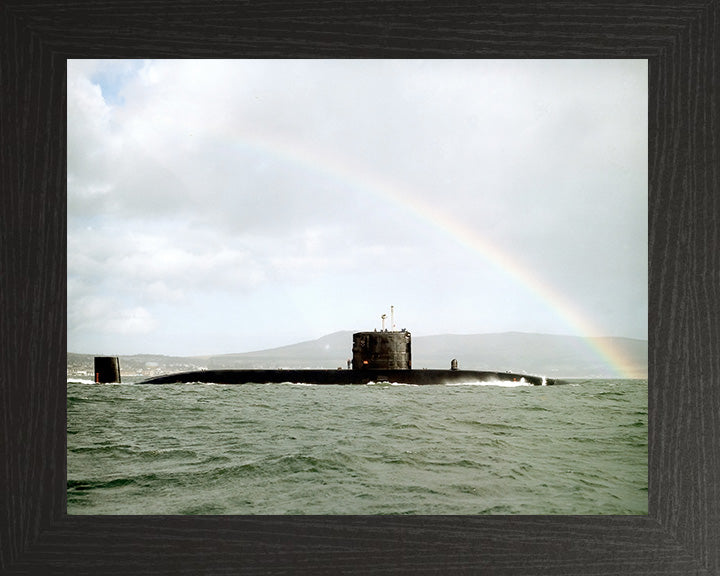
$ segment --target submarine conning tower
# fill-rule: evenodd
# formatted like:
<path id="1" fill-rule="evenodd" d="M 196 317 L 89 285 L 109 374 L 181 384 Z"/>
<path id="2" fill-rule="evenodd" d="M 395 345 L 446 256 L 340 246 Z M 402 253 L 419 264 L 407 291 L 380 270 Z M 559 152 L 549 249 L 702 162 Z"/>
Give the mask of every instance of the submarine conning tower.
<path id="1" fill-rule="evenodd" d="M 411 369 L 411 333 L 405 330 L 397 331 L 383 331 L 361 332 L 353 333 L 353 353 L 352 366 L 353 370 L 373 369 L 388 370 L 404 370 Z"/>

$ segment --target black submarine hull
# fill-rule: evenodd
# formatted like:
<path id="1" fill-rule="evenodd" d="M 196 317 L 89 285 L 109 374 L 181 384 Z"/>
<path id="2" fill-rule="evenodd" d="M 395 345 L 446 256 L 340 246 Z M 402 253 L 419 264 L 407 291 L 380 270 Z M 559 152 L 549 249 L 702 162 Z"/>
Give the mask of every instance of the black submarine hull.
<path id="1" fill-rule="evenodd" d="M 237 384 L 298 382 L 323 385 L 361 385 L 371 383 L 385 382 L 415 385 L 429 385 L 483 382 L 523 382 L 535 386 L 559 384 L 557 380 L 532 375 L 503 372 L 435 369 L 393 369 L 387 370 L 377 369 L 349 370 L 339 369 L 335 370 L 323 369 L 225 369 L 182 372 L 150 378 L 137 384 L 165 384 L 197 382 L 202 383 Z"/>

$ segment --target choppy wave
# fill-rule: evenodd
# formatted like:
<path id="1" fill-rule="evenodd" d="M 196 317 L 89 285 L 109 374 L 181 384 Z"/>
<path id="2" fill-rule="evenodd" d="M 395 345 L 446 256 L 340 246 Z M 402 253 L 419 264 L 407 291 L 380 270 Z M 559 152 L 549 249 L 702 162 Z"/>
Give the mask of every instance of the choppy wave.
<path id="1" fill-rule="evenodd" d="M 72 383 L 83 384 L 96 384 L 93 380 L 77 378 L 78 377 L 75 377 L 71 378 L 67 378 L 67 382 L 68 384 Z"/>
<path id="2" fill-rule="evenodd" d="M 490 386 L 513 387 L 535 386 L 531 383 L 523 380 L 518 381 L 500 380 L 493 380 L 491 381 L 474 381 L 445 383 L 446 386 Z"/>
<path id="3" fill-rule="evenodd" d="M 272 385 L 242 386 L 180 384 L 169 386 L 134 385 L 90 386 L 75 380 L 68 383 L 68 514 L 647 514 L 647 381 L 590 381 L 562 387 L 538 387 L 516 382 L 434 386 L 411 386 L 380 383 L 366 386 Z"/>

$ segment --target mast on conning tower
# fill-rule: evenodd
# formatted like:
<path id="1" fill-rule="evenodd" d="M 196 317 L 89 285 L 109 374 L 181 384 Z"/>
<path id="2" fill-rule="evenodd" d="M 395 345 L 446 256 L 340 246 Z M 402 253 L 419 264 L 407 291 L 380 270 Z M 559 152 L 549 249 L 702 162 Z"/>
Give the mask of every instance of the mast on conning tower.
<path id="1" fill-rule="evenodd" d="M 391 331 L 395 331 L 394 312 L 394 306 L 391 305 Z"/>

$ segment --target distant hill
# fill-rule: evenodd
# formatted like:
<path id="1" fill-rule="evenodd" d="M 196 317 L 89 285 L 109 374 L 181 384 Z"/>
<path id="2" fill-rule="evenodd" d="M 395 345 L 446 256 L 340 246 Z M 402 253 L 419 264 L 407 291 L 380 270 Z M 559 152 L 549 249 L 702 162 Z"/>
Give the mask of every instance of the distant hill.
<path id="1" fill-rule="evenodd" d="M 604 377 L 613 376 L 615 372 L 598 352 L 598 346 L 619 351 L 630 362 L 624 372 L 634 377 L 647 378 L 648 344 L 645 340 L 622 338 L 598 338 L 586 339 L 581 337 L 511 332 L 507 333 L 467 335 L 442 335 L 413 338 L 413 366 L 418 367 L 449 367 L 451 358 L 457 358 L 460 368 L 482 370 L 509 370 L 558 377 Z"/>
<path id="2" fill-rule="evenodd" d="M 585 339 L 579 337 L 513 332 L 495 334 L 412 336 L 412 368 L 449 368 L 451 359 L 457 359 L 461 369 L 514 371 L 556 377 L 599 378 L 616 376 L 615 372 L 595 349 L 600 345 L 620 351 L 630 362 L 625 371 L 637 378 L 647 378 L 648 343 L 644 340 L 625 338 L 601 338 Z M 352 357 L 352 331 L 340 331 L 312 340 L 272 349 L 251 352 L 197 357 L 176 357 L 157 355 L 120 356 L 122 373 L 148 376 L 164 373 L 197 369 L 244 368 L 346 368 L 348 359 Z M 76 375 L 92 374 L 94 356 L 68 353 L 68 374 Z"/>

